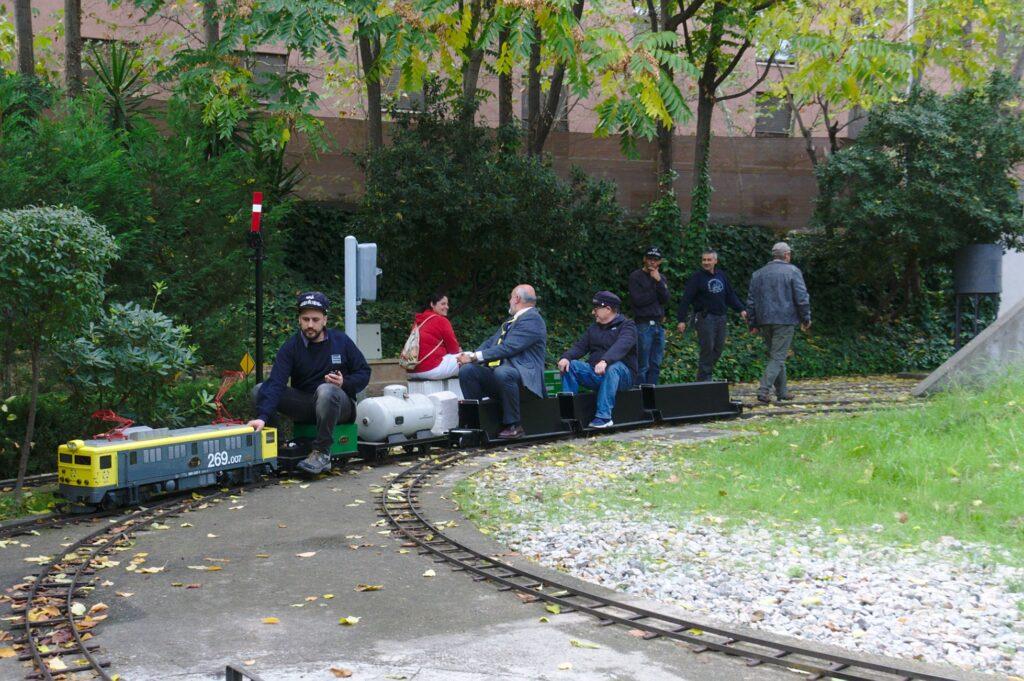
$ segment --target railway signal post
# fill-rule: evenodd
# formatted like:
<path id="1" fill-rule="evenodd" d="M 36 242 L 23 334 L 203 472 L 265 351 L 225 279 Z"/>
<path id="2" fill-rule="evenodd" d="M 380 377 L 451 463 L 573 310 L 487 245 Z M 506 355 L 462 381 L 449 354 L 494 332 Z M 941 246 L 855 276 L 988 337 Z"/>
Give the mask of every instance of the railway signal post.
<path id="1" fill-rule="evenodd" d="M 255 275 L 255 355 L 255 374 L 257 384 L 263 380 L 263 298 L 262 263 L 264 256 L 261 226 L 262 204 L 262 192 L 253 192 L 251 225 L 249 235 L 249 246 L 254 249 Z"/>

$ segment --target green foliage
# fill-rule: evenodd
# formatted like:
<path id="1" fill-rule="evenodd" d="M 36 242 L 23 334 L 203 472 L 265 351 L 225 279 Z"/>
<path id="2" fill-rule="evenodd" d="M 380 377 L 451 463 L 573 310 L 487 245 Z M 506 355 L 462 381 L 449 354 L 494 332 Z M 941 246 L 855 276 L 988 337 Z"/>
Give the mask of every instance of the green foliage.
<path id="1" fill-rule="evenodd" d="M 946 97 L 917 89 L 907 101 L 876 108 L 856 144 L 835 155 L 819 171 L 821 194 L 816 211 L 816 221 L 836 237 L 824 245 L 830 257 L 845 265 L 846 284 L 866 290 L 866 299 L 880 316 L 907 310 L 920 296 L 923 268 L 949 261 L 954 251 L 965 244 L 1000 242 L 1009 247 L 1024 244 L 1024 222 L 1013 169 L 1024 160 L 1024 123 L 1019 110 L 1021 87 L 998 73 L 982 88 L 968 89 Z"/>
<path id="2" fill-rule="evenodd" d="M 77 208 L 40 207 L 0 212 L 0 283 L 0 311 L 5 319 L 5 333 L 10 334 L 23 348 L 75 328 L 86 321 L 103 300 L 103 275 L 118 251 L 113 239 L 104 227 Z"/>
<path id="3" fill-rule="evenodd" d="M 110 44 L 102 55 L 93 44 L 85 58 L 86 64 L 94 71 L 110 118 L 110 125 L 116 129 L 128 129 L 150 95 L 145 92 L 148 82 L 140 51 L 115 41 Z"/>
<path id="4" fill-rule="evenodd" d="M 142 308 L 136 303 L 116 303 L 109 306 L 96 322 L 90 323 L 85 334 L 67 345 L 57 356 L 67 372 L 67 382 L 72 392 L 72 402 L 88 413 L 98 409 L 112 409 L 139 422 L 151 422 L 180 425 L 184 416 L 170 400 L 169 389 L 176 376 L 195 365 L 194 347 L 187 344 L 188 328 L 174 323 L 168 316 L 156 311 Z"/>
<path id="5" fill-rule="evenodd" d="M 28 474 L 51 471 L 56 469 L 56 455 L 58 446 L 72 439 L 100 432 L 90 422 L 89 415 L 71 403 L 67 392 L 49 392 L 40 394 L 38 398 L 32 449 L 36 454 L 28 459 Z M 0 477 L 14 477 L 17 471 L 19 446 L 25 431 L 29 399 L 27 395 L 16 395 L 8 399 L 0 408 Z"/>

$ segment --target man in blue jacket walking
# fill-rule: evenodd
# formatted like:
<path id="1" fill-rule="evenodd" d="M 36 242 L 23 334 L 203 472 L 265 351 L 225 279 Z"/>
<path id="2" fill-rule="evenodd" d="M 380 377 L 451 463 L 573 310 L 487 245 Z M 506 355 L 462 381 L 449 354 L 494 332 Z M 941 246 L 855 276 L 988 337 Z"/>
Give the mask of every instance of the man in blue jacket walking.
<path id="1" fill-rule="evenodd" d="M 677 311 L 677 329 L 682 334 L 687 329 L 688 311 L 692 303 L 694 310 L 694 320 L 700 351 L 696 381 L 712 381 L 713 370 L 723 351 L 727 333 L 727 309 L 731 308 L 739 312 L 744 321 L 747 315 L 743 303 L 736 294 L 726 273 L 717 267 L 718 257 L 716 251 L 708 250 L 701 254 L 701 267 L 688 280 Z"/>
<path id="2" fill-rule="evenodd" d="M 300 331 L 286 341 L 277 353 L 269 378 L 254 389 L 257 417 L 247 423 L 257 431 L 273 420 L 278 411 L 298 422 L 316 422 L 317 432 L 309 456 L 297 465 L 309 474 L 317 474 L 332 467 L 329 451 L 335 424 L 353 422 L 355 415 L 355 398 L 369 383 L 371 370 L 360 350 L 346 334 L 339 330 L 326 328 L 329 302 L 324 293 L 314 291 L 300 294 L 297 304 Z"/>
<path id="3" fill-rule="evenodd" d="M 790 263 L 792 252 L 788 244 L 779 241 L 772 248 L 773 260 L 753 274 L 748 292 L 747 309 L 747 322 L 753 332 L 762 334 L 768 351 L 768 361 L 759 386 L 757 396 L 758 402 L 770 403 L 770 393 L 773 387 L 779 400 L 792 399 L 787 389 L 785 363 L 797 324 L 806 332 L 811 326 L 810 299 L 801 271 Z"/>
<path id="4" fill-rule="evenodd" d="M 614 425 L 612 417 L 617 391 L 627 390 L 633 386 L 638 369 L 637 345 L 637 328 L 635 323 L 620 313 L 621 299 L 610 291 L 599 291 L 592 299 L 594 321 L 585 332 L 559 359 L 558 368 L 562 375 L 562 392 L 578 393 L 580 385 L 597 390 L 597 406 L 595 416 L 588 426 L 594 428 L 606 428 Z M 583 356 L 588 356 L 588 362 L 580 361 Z"/>

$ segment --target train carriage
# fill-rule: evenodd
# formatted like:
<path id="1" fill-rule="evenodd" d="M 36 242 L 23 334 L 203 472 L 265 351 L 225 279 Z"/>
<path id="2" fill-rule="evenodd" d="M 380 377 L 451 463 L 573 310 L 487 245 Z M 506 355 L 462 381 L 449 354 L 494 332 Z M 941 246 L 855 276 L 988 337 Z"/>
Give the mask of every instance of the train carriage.
<path id="1" fill-rule="evenodd" d="M 122 439 L 73 440 L 58 449 L 58 479 L 61 495 L 69 501 L 99 506 L 115 506 L 139 502 L 149 494 L 196 488 L 217 484 L 246 482 L 277 468 L 277 430 L 269 427 L 258 433 L 244 425 L 211 425 L 178 429 L 139 427 L 124 429 Z"/>

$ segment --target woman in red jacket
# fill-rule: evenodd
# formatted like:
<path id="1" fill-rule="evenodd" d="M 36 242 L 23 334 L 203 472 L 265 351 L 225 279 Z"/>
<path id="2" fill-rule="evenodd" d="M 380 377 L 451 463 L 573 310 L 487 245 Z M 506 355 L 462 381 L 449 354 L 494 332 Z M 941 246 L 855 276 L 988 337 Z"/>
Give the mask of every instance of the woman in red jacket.
<path id="1" fill-rule="evenodd" d="M 444 293 L 439 292 L 431 295 L 427 300 L 421 311 L 415 315 L 414 323 L 419 327 L 419 362 L 407 377 L 412 379 L 429 380 L 438 380 L 456 377 L 459 373 L 459 367 L 456 358 L 461 351 L 452 326 L 447 317 L 449 309 L 449 301 Z"/>

